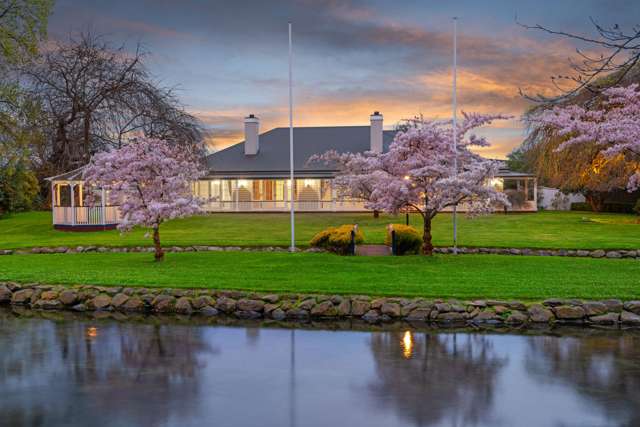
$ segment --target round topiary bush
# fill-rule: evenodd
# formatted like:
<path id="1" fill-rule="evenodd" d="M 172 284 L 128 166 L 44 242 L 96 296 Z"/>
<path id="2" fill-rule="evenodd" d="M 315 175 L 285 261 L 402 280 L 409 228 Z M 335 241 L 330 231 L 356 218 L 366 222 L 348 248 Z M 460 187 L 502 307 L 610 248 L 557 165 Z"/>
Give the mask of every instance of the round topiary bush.
<path id="1" fill-rule="evenodd" d="M 391 230 L 395 231 L 396 245 L 396 255 L 419 254 L 422 246 L 422 238 L 419 233 L 414 227 L 401 224 L 391 224 L 385 240 L 385 245 L 392 246 L 392 235 Z"/>
<path id="2" fill-rule="evenodd" d="M 337 227 L 330 227 L 317 233 L 310 241 L 310 246 L 322 248 L 344 255 L 349 253 L 351 242 L 351 232 L 354 228 L 354 224 L 347 224 Z M 355 243 L 360 244 L 364 242 L 364 235 L 358 228 L 355 237 Z"/>

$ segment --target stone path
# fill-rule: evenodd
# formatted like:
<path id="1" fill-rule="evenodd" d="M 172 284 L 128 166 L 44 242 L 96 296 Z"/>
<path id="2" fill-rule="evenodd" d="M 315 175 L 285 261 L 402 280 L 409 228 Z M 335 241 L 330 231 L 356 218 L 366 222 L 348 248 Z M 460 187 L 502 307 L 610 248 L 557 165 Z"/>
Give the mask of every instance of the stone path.
<path id="1" fill-rule="evenodd" d="M 356 248 L 356 255 L 363 256 L 391 256 L 391 251 L 389 247 L 385 245 L 358 245 Z"/>

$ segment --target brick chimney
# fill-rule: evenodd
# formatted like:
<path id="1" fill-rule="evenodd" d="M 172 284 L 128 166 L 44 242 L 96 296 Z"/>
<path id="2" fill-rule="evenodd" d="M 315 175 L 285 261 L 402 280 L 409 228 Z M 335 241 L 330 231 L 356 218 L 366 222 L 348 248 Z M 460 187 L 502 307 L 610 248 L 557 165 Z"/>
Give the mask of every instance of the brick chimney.
<path id="1" fill-rule="evenodd" d="M 256 155 L 259 150 L 259 119 L 253 114 L 248 115 L 250 116 L 244 118 L 245 134 L 245 140 L 244 147 L 245 155 Z"/>
<path id="2" fill-rule="evenodd" d="M 376 110 L 370 117 L 370 151 L 378 153 L 382 153 L 383 149 L 383 116 Z"/>

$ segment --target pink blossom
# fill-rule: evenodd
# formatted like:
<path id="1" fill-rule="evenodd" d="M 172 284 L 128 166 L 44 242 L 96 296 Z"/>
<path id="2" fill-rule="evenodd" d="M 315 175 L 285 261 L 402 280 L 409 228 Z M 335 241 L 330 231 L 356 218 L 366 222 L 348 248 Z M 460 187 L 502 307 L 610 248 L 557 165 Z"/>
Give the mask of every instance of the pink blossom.
<path id="1" fill-rule="evenodd" d="M 147 138 L 140 138 L 120 148 L 94 155 L 83 175 L 88 185 L 107 190 L 109 204 L 119 206 L 122 220 L 118 227 L 122 231 L 128 231 L 137 226 L 152 227 L 157 260 L 163 256 L 159 240 L 159 226 L 164 221 L 196 214 L 200 211 L 202 201 L 193 195 L 191 184 L 203 175 L 197 164 L 182 148 L 162 140 Z"/>
<path id="2" fill-rule="evenodd" d="M 419 212 L 424 218 L 423 248 L 424 254 L 431 254 L 433 247 L 431 243 L 431 221 L 437 213 L 448 207 L 463 204 L 470 215 L 493 212 L 496 204 L 509 205 L 506 196 L 489 185 L 489 180 L 497 173 L 498 163 L 483 158 L 469 149 L 475 146 L 489 146 L 487 140 L 468 133 L 474 128 L 488 124 L 494 120 L 509 118 L 502 115 L 463 114 L 464 118 L 457 128 L 457 151 L 453 147 L 453 130 L 450 122 L 417 120 L 405 131 L 399 131 L 387 152 L 381 154 L 372 152 L 340 154 L 334 151 L 312 157 L 309 161 L 323 161 L 336 164 L 340 171 L 334 182 L 337 187 L 340 196 L 365 199 L 367 208 L 396 214 L 403 209 L 410 207 Z M 457 157 L 457 171 L 454 167 L 454 162 Z"/>
<path id="3" fill-rule="evenodd" d="M 638 84 L 632 84 L 626 87 L 616 87 L 608 89 L 603 92 L 605 99 L 600 106 L 594 109 L 590 109 L 576 105 L 558 106 L 542 113 L 538 119 L 541 123 L 555 129 L 560 136 L 564 136 L 568 139 L 559 146 L 557 150 L 562 150 L 570 146 L 594 142 L 602 147 L 601 153 L 610 158 L 621 154 L 632 160 L 640 160 L 640 93 Z M 629 179 L 626 189 L 633 191 L 639 188 L 640 180 L 640 170 L 636 170 Z"/>

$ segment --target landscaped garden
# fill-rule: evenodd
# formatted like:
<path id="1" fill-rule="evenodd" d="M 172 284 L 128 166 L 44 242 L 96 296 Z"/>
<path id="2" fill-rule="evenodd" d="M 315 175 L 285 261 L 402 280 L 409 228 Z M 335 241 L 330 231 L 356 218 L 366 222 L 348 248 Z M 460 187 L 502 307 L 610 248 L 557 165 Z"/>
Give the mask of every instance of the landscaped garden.
<path id="1" fill-rule="evenodd" d="M 472 246 L 580 249 L 640 249 L 640 225 L 635 215 L 582 212 L 548 212 L 522 214 L 497 214 L 470 219 L 459 215 L 459 245 Z M 162 225 L 162 242 L 164 246 L 213 245 L 236 246 L 288 246 L 290 240 L 289 215 L 284 213 L 255 214 L 234 213 L 230 214 L 214 214 L 174 220 Z M 123 235 L 116 230 L 86 233 L 56 231 L 51 227 L 51 212 L 29 212 L 11 215 L 0 219 L 0 249 L 89 245 L 120 246 L 151 246 L 151 240 L 145 237 L 146 230 L 138 229 Z M 405 223 L 404 215 L 398 216 L 382 215 L 377 220 L 369 213 L 297 213 L 296 218 L 296 237 L 299 245 L 306 246 L 315 233 L 329 226 L 357 223 L 364 233 L 366 243 L 384 243 L 387 223 Z M 433 235 L 435 246 L 451 245 L 452 228 L 451 215 L 441 214 L 434 219 Z M 420 229 L 421 220 L 418 215 L 412 215 L 410 223 Z"/>

